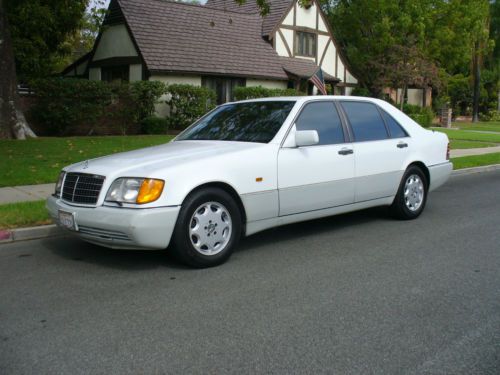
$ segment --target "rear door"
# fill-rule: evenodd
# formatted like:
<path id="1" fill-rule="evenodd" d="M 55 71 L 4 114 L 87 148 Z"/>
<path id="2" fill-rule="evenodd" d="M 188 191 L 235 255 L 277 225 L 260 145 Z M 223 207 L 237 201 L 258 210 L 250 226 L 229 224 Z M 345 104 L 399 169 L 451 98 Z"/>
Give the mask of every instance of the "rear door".
<path id="1" fill-rule="evenodd" d="M 345 100 L 340 102 L 343 111 L 347 118 L 354 142 L 353 147 L 355 158 L 355 202 L 361 202 L 395 195 L 404 171 L 405 165 L 411 145 L 410 139 L 398 123 L 375 104 L 370 102 Z M 390 119 L 392 123 L 388 124 Z"/>
<path id="2" fill-rule="evenodd" d="M 280 216 L 294 214 L 354 203 L 354 158 L 352 144 L 347 141 L 347 134 L 334 101 L 320 101 L 308 102 L 302 109 L 288 137 L 295 137 L 295 130 L 317 130 L 320 142 L 316 145 L 296 148 L 282 147 L 278 155 L 278 180 Z"/>

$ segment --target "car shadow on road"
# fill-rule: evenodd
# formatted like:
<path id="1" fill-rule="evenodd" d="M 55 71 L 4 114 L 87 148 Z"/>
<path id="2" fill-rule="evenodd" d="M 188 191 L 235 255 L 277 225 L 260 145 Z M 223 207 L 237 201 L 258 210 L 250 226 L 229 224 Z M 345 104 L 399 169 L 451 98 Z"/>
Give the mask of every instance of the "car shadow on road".
<path id="1" fill-rule="evenodd" d="M 245 251 L 254 248 L 267 245 L 270 243 L 276 243 L 288 241 L 294 241 L 294 239 L 304 238 L 310 236 L 316 236 L 328 232 L 333 232 L 378 220 L 385 220 L 390 221 L 394 220 L 388 214 L 388 209 L 385 207 L 377 207 L 359 211 L 307 221 L 282 226 L 263 231 L 242 240 L 237 251 Z"/>
<path id="2" fill-rule="evenodd" d="M 110 249 L 89 243 L 72 236 L 66 236 L 57 238 L 47 239 L 43 241 L 46 248 L 50 249 L 53 254 L 71 261 L 88 263 L 119 270 L 134 271 L 163 268 L 183 270 L 189 268 L 178 262 L 168 249 L 163 251 L 133 250 L 122 250 Z M 378 220 L 392 220 L 387 214 L 387 208 L 373 208 L 366 210 L 293 224 L 270 229 L 242 239 L 236 251 L 241 252 L 264 247 L 272 243 L 288 242 L 307 237 L 320 235 L 326 232 L 333 232 Z"/>

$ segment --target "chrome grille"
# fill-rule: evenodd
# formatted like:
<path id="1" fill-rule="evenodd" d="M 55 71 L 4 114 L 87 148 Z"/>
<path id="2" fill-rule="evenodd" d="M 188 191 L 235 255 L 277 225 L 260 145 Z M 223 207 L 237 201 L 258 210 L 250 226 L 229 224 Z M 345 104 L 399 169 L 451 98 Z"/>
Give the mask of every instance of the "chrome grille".
<path id="1" fill-rule="evenodd" d="M 67 173 L 64 181 L 64 185 L 62 191 L 62 199 L 69 202 L 85 204 L 96 204 L 104 181 L 105 177 L 96 175 L 79 173 Z"/>

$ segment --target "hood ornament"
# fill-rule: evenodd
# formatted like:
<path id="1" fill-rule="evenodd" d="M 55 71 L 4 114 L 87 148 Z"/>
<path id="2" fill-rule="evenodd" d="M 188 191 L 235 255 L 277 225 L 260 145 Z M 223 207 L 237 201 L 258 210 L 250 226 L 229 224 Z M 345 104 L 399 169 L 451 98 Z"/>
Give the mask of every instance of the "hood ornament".
<path id="1" fill-rule="evenodd" d="M 82 168 L 85 169 L 87 169 L 89 164 L 89 162 L 87 159 L 84 163 Z"/>

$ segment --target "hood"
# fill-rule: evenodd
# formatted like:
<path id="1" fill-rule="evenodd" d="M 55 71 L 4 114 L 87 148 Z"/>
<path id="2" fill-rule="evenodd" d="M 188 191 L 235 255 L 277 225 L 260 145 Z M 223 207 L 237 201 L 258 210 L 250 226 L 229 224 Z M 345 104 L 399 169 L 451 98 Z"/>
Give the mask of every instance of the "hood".
<path id="1" fill-rule="evenodd" d="M 211 158 L 220 156 L 224 154 L 235 153 L 251 149 L 265 146 L 265 144 L 255 143 L 223 141 L 174 141 L 167 144 L 145 148 L 84 161 L 69 166 L 64 169 L 68 172 L 76 172 L 87 173 L 106 176 L 147 177 L 154 177 L 154 172 L 180 166 L 188 163 L 206 161 Z"/>

